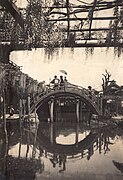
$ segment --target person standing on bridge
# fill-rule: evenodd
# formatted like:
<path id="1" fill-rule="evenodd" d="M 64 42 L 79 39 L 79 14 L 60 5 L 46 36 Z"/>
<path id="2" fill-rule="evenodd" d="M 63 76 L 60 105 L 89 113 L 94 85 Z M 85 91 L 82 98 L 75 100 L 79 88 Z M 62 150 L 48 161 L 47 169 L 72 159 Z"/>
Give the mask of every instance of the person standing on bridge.
<path id="1" fill-rule="evenodd" d="M 64 83 L 63 76 L 60 76 L 60 89 L 64 88 Z"/>
<path id="2" fill-rule="evenodd" d="M 67 86 L 68 82 L 68 81 L 66 77 L 65 75 L 64 80 L 64 91 Z"/>
<path id="3" fill-rule="evenodd" d="M 67 77 L 66 79 L 66 75 L 64 78 L 64 82 L 68 82 Z"/>
<path id="4" fill-rule="evenodd" d="M 89 96 L 90 99 L 92 99 L 92 87 L 90 86 L 88 86 Z"/>
<path id="5" fill-rule="evenodd" d="M 56 75 L 55 74 L 54 78 L 50 83 L 54 84 L 54 88 L 56 91 L 59 87 L 60 80 L 58 79 Z"/>

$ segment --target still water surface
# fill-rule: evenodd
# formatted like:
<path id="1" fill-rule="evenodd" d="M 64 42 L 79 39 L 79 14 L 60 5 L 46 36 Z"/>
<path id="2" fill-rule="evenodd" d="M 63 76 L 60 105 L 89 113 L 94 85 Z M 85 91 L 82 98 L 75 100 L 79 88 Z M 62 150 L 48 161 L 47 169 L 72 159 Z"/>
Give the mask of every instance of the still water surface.
<path id="1" fill-rule="evenodd" d="M 8 146 L 3 143 L 3 138 L 1 132 L 0 149 L 0 160 L 1 158 L 0 171 L 1 179 L 14 180 L 32 180 L 55 179 L 81 179 L 85 180 L 96 179 L 100 180 L 101 179 L 115 179 L 115 180 L 123 178 L 123 134 L 122 129 L 107 127 L 100 126 L 99 124 L 93 124 L 89 125 L 81 123 L 80 124 L 76 123 L 62 122 L 54 123 L 40 122 L 37 127 L 33 124 L 23 124 L 23 129 L 21 133 L 20 131 L 18 123 L 8 124 L 7 128 L 9 133 L 9 144 Z"/>

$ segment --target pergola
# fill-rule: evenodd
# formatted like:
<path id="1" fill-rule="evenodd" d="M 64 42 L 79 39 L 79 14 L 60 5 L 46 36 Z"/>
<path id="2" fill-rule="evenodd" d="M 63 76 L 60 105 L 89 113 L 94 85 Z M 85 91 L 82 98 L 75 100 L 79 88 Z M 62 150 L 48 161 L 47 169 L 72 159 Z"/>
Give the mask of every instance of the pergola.
<path id="1" fill-rule="evenodd" d="M 0 38 L 0 42 L 5 42 L 9 41 L 11 43 L 12 41 L 16 43 L 16 45 L 25 44 L 25 43 L 30 44 L 31 47 L 85 47 L 118 47 L 122 48 L 123 30 L 123 0 L 61 0 L 28 0 L 28 5 L 24 8 L 18 8 L 23 16 L 24 24 L 23 29 L 20 23 L 23 21 L 19 21 L 15 15 L 14 20 L 11 16 L 12 14 L 2 2 L 2 0 L 0 0 L 1 7 L 0 11 L 1 15 L 0 25 L 0 33 L 2 38 Z M 5 0 L 8 1 L 10 4 L 10 0 Z M 20 24 L 21 28 L 17 25 Z"/>

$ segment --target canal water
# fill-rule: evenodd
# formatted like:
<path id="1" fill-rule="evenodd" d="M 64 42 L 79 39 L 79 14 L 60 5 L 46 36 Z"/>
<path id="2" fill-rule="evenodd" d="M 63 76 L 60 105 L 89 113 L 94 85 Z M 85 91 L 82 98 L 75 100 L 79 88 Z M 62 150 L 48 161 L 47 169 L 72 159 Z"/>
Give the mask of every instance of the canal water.
<path id="1" fill-rule="evenodd" d="M 4 143 L 4 136 L 1 130 L 0 133 L 0 179 L 13 180 L 29 180 L 62 179 L 66 179 L 99 180 L 121 180 L 123 177 L 123 130 L 114 126 L 108 126 L 100 121 L 91 119 L 90 123 L 87 121 L 79 123 L 67 121 L 63 122 L 57 122 L 52 123 L 43 121 L 43 119 L 39 119 L 39 121 L 28 123 L 30 122 L 24 122 L 21 124 L 23 128 L 20 131 L 19 122 L 7 123 L 8 137 L 8 145 Z"/>

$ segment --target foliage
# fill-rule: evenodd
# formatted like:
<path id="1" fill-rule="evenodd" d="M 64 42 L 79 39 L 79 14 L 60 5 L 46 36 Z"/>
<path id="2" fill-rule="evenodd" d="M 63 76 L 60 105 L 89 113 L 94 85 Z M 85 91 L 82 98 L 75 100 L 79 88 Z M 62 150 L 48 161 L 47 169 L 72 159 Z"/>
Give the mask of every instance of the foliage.
<path id="1" fill-rule="evenodd" d="M 32 38 L 31 39 L 31 43 L 34 47 L 39 45 L 40 46 L 49 47 L 51 48 L 56 46 L 60 46 L 61 43 L 62 45 L 63 36 L 60 27 L 53 22 L 52 23 L 48 23 L 48 15 L 47 17 L 48 12 L 47 9 L 41 7 L 44 6 L 42 0 L 34 0 L 32 1 L 30 0 L 27 7 L 26 11 L 27 31 L 28 37 Z M 46 7 L 46 4 L 45 5 Z"/>
<path id="2" fill-rule="evenodd" d="M 118 7 L 118 2 L 119 2 L 121 1 L 117 0 L 117 3 L 113 10 L 113 16 L 116 17 L 117 17 L 117 19 L 113 21 L 111 20 L 109 24 L 110 31 L 108 32 L 110 33 L 107 33 L 106 41 L 107 45 L 108 48 L 112 42 L 113 43 L 114 49 L 114 54 L 118 56 L 119 57 L 121 55 L 122 51 L 122 46 L 119 44 L 122 43 L 123 35 L 122 29 L 121 31 L 120 29 L 123 25 L 122 14 L 123 16 L 123 8 L 119 6 Z"/>

